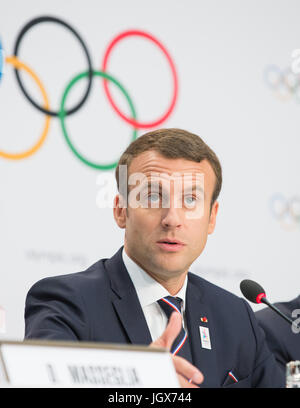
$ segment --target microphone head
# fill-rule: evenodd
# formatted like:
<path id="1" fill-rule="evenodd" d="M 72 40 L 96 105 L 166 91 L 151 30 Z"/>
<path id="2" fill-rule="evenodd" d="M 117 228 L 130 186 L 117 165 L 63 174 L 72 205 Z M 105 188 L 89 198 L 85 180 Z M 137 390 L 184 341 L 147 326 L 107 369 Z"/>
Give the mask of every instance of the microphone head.
<path id="1" fill-rule="evenodd" d="M 260 303 L 262 302 L 262 298 L 266 298 L 266 294 L 264 290 L 257 282 L 251 280 L 245 279 L 247 280 L 243 280 L 240 284 L 240 289 L 245 298 L 250 301 L 254 303 Z"/>

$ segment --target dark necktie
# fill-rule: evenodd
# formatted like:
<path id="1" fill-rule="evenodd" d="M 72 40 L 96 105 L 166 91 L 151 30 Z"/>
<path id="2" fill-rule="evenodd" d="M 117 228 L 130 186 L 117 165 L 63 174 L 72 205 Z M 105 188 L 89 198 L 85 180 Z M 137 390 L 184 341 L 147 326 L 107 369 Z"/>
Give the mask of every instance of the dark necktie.
<path id="1" fill-rule="evenodd" d="M 181 330 L 179 334 L 173 343 L 171 350 L 172 355 L 178 355 L 186 359 L 192 363 L 192 358 L 191 353 L 190 346 L 188 338 L 187 333 L 183 326 L 182 326 Z M 167 296 L 157 301 L 158 303 L 166 315 L 169 322 L 171 314 L 175 311 L 179 312 L 182 315 L 181 311 L 182 299 L 177 297 Z M 183 321 L 183 315 L 182 318 Z"/>

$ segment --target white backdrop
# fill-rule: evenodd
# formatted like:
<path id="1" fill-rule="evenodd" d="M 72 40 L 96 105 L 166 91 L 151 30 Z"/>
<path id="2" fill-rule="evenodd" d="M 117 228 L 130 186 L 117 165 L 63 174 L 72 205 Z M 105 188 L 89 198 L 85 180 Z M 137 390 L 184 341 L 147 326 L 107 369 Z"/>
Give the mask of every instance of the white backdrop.
<path id="1" fill-rule="evenodd" d="M 178 72 L 179 92 L 175 109 L 161 127 L 180 127 L 200 135 L 217 153 L 223 165 L 224 181 L 216 230 L 209 238 L 205 251 L 191 267 L 192 271 L 240 296 L 239 283 L 244 277 L 256 280 L 264 286 L 271 301 L 287 300 L 299 294 L 300 184 L 299 180 L 300 120 L 300 107 L 295 86 L 287 83 L 276 94 L 268 85 L 264 75 L 268 66 L 274 64 L 283 70 L 292 65 L 291 52 L 300 46 L 300 1 L 247 0 L 242 1 L 166 0 L 114 0 L 107 2 L 96 0 L 54 0 L 50 2 L 2 0 L 0 14 L 0 38 L 7 57 L 12 55 L 15 41 L 20 29 L 30 20 L 41 15 L 50 15 L 65 20 L 81 34 L 91 54 L 94 69 L 100 69 L 105 50 L 110 41 L 122 31 L 130 29 L 146 30 L 160 40 L 172 55 Z M 101 172 L 89 167 L 76 158 L 64 140 L 59 120 L 52 117 L 48 135 L 43 147 L 30 157 L 22 160 L 11 160 L 0 157 L 0 306 L 5 312 L 6 325 L 0 322 L 0 338 L 23 338 L 24 330 L 23 312 L 26 293 L 33 283 L 44 277 L 80 271 L 101 258 L 110 256 L 122 245 L 124 232 L 115 225 L 111 209 L 99 209 L 96 204 L 99 187 L 96 180 Z M 171 73 L 165 58 L 155 45 L 143 38 L 130 38 L 118 44 L 111 56 L 108 71 L 125 86 L 132 98 L 140 121 L 150 121 L 160 116 L 168 106 L 172 91 Z M 56 24 L 41 24 L 28 32 L 21 43 L 19 57 L 35 71 L 43 83 L 49 97 L 51 109 L 57 110 L 65 87 L 73 76 L 88 69 L 79 42 L 67 31 Z M 66 120 L 70 137 L 79 150 L 89 159 L 105 163 L 116 161 L 131 139 L 132 128 L 115 114 L 105 96 L 100 78 L 95 78 L 90 96 L 82 108 Z M 21 92 L 11 65 L 5 64 L 0 87 L 0 151 L 23 151 L 36 142 L 44 125 L 45 116 L 30 105 Z M 41 102 L 40 94 L 34 82 L 23 72 L 21 76 L 30 95 Z M 81 81 L 68 98 L 68 107 L 78 101 L 85 87 L 85 81 Z M 126 112 L 127 106 L 119 92 L 113 91 L 117 102 Z M 277 79 L 274 68 L 271 74 Z M 146 131 L 138 130 L 138 136 Z"/>

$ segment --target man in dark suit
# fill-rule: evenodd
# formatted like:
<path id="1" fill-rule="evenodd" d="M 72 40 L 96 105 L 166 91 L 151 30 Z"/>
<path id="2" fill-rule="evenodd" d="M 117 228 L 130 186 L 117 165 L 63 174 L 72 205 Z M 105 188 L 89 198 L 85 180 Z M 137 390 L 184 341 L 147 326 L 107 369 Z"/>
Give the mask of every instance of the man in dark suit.
<path id="1" fill-rule="evenodd" d="M 263 329 L 266 335 L 266 338 L 269 348 L 275 356 L 277 361 L 282 369 L 285 371 L 287 363 L 291 361 L 300 360 L 300 295 L 289 302 L 284 302 L 276 303 L 275 306 L 285 314 L 297 322 L 299 326 L 299 330 L 293 328 L 279 316 L 270 309 L 266 308 L 260 310 L 255 313 L 260 325 Z"/>
<path id="2" fill-rule="evenodd" d="M 203 387 L 284 387 L 284 378 L 265 342 L 263 331 L 259 328 L 252 310 L 245 301 L 189 272 L 189 267 L 199 256 L 205 247 L 208 235 L 214 231 L 219 204 L 217 200 L 222 184 L 221 166 L 216 155 L 198 136 L 179 129 L 163 129 L 147 133 L 131 143 L 121 157 L 116 170 L 116 178 L 119 192 L 114 199 L 114 218 L 119 227 L 125 229 L 124 246 L 111 258 L 102 259 L 83 272 L 44 279 L 34 285 L 28 293 L 25 312 L 25 338 L 36 338 L 141 344 L 164 345 L 170 348 L 181 385 L 186 386 L 201 382 L 204 375 Z"/>

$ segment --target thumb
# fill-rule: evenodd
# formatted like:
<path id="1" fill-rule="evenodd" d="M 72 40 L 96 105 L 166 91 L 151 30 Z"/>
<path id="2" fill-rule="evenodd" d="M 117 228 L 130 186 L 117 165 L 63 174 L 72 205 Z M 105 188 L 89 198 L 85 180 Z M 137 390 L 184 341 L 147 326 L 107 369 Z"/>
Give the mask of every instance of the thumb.
<path id="1" fill-rule="evenodd" d="M 167 348 L 169 350 L 170 350 L 174 341 L 179 334 L 181 330 L 182 326 L 182 318 L 181 314 L 177 312 L 173 312 L 170 317 L 168 324 L 165 330 L 161 336 L 154 342 L 150 345 L 155 346 Z"/>

